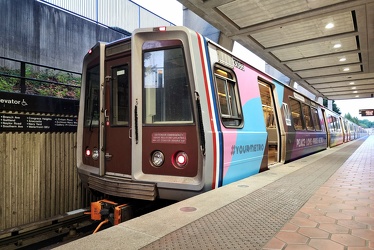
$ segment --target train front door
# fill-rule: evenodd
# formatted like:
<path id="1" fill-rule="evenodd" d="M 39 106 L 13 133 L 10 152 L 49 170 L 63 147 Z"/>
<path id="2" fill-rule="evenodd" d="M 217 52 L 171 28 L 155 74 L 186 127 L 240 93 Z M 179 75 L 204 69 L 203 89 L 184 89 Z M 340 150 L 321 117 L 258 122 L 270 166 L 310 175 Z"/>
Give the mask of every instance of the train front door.
<path id="1" fill-rule="evenodd" d="M 105 73 L 106 78 L 105 89 L 105 118 L 104 141 L 105 174 L 120 174 L 131 175 L 131 114 L 129 106 L 130 104 L 130 59 L 132 59 L 128 56 L 106 62 Z"/>

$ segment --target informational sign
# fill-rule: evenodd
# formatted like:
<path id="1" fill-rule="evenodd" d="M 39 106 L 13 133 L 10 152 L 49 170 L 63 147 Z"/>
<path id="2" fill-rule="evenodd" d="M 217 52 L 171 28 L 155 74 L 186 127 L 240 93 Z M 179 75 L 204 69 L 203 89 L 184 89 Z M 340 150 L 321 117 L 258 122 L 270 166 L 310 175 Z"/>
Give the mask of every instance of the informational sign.
<path id="1" fill-rule="evenodd" d="M 0 114 L 0 131 L 27 132 L 76 132 L 77 128 L 77 118 L 64 117 L 48 116 L 31 115 L 17 114 Z"/>
<path id="2" fill-rule="evenodd" d="M 152 143 L 171 144 L 186 144 L 187 142 L 186 132 L 155 132 L 153 133 L 152 134 Z"/>
<path id="3" fill-rule="evenodd" d="M 6 92 L 0 92 L 0 133 L 4 131 L 7 132 L 77 132 L 77 120 L 79 105 L 79 101 L 67 99 L 23 94 Z"/>
<path id="4" fill-rule="evenodd" d="M 361 109 L 363 110 L 359 110 L 359 112 L 361 115 L 362 116 L 374 116 L 374 109 Z"/>
<path id="5" fill-rule="evenodd" d="M 65 114 L 72 115 L 78 115 L 79 104 L 78 100 L 50 97 L 31 95 L 24 94 L 18 93 L 4 92 L 0 92 L 0 110 L 11 111 L 29 112 L 42 113 Z"/>

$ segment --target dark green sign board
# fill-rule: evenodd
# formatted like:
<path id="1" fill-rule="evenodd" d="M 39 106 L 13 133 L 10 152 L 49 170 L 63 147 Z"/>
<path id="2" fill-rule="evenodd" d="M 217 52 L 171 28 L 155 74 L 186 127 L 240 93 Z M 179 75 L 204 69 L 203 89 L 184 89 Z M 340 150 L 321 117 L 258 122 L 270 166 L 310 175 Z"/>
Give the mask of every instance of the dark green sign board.
<path id="1" fill-rule="evenodd" d="M 4 92 L 0 92 L 0 131 L 13 132 L 76 132 L 77 128 L 77 118 L 79 106 L 79 100 L 74 100 L 57 98 L 14 93 Z"/>

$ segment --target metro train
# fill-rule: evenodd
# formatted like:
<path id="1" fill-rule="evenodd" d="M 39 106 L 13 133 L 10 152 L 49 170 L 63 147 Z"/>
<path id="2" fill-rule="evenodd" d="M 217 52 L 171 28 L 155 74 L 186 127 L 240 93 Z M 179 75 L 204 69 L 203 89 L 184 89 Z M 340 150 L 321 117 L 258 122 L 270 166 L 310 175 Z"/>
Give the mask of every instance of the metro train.
<path id="1" fill-rule="evenodd" d="M 90 189 L 106 195 L 146 200 L 164 199 L 181 200 L 236 181 L 266 170 L 272 165 L 291 161 L 363 136 L 365 132 L 360 127 L 236 57 L 230 52 L 196 32 L 185 27 L 137 28 L 131 37 L 108 43 L 98 42 L 84 57 L 78 126 L 77 151 L 77 167 L 82 183 Z"/>

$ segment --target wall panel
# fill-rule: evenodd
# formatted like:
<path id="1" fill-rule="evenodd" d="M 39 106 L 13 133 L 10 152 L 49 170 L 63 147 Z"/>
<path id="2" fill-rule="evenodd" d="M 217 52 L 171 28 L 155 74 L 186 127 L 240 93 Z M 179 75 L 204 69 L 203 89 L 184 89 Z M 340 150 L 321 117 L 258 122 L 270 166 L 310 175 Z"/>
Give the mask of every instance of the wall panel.
<path id="1" fill-rule="evenodd" d="M 23 133 L 4 132 L 0 134 L 0 197 L 0 230 L 42 220 L 57 215 L 80 208 L 84 205 L 82 200 L 87 198 L 86 190 L 82 189 L 76 170 L 76 133 L 35 133 L 31 132 Z"/>

